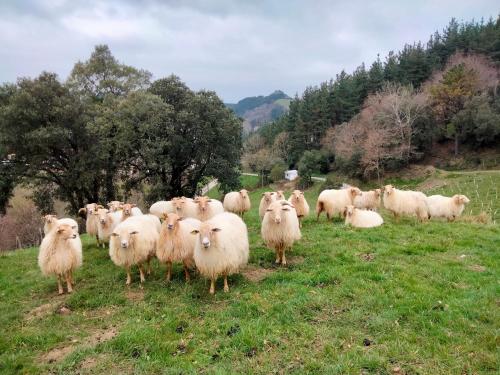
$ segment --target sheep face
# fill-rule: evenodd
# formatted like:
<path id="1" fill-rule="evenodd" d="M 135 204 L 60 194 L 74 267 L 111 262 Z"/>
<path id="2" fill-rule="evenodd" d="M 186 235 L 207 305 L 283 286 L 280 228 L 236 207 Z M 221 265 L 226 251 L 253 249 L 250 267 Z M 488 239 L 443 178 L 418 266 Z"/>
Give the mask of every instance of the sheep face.
<path id="1" fill-rule="evenodd" d="M 186 199 L 184 198 L 178 198 L 171 201 L 175 210 L 178 214 L 181 214 L 183 212 L 183 208 L 186 202 Z"/>
<path id="2" fill-rule="evenodd" d="M 164 226 L 165 224 L 168 230 L 173 230 L 177 227 L 177 223 L 182 220 L 183 220 L 183 218 L 176 214 L 169 214 L 165 216 Z"/>
<path id="3" fill-rule="evenodd" d="M 282 212 L 285 211 L 290 211 L 290 207 L 294 207 L 291 204 L 286 201 L 282 201 L 278 203 L 280 204 L 274 204 L 269 207 L 266 211 L 270 217 L 271 221 L 274 221 L 274 223 L 279 225 L 282 222 L 283 218 Z"/>
<path id="4" fill-rule="evenodd" d="M 375 195 L 378 199 L 381 195 L 382 191 L 381 189 L 375 189 L 374 191 L 375 193 Z"/>
<path id="5" fill-rule="evenodd" d="M 354 214 L 354 206 L 352 205 L 350 205 L 346 207 L 345 208 L 343 213 L 345 215 L 343 216 L 350 217 Z"/>
<path id="6" fill-rule="evenodd" d="M 303 197 L 304 193 L 302 191 L 298 190 L 294 190 L 292 194 L 292 202 L 297 203 L 299 203 Z"/>
<path id="7" fill-rule="evenodd" d="M 454 202 L 458 205 L 465 204 L 469 203 L 471 201 L 464 195 L 454 195 L 453 198 Z"/>
<path id="8" fill-rule="evenodd" d="M 262 192 L 262 196 L 263 196 L 265 201 L 268 203 L 272 202 L 273 200 L 273 196 L 276 194 L 273 192 L 264 192 L 263 194 Z"/>
<path id="9" fill-rule="evenodd" d="M 198 208 L 200 212 L 204 212 L 208 209 L 208 205 L 212 200 L 209 198 L 205 196 L 201 196 L 203 197 L 196 197 L 198 198 L 194 199 L 194 202 L 198 204 Z"/>
<path id="10" fill-rule="evenodd" d="M 352 187 L 348 189 L 350 194 L 353 199 L 357 196 L 361 196 L 362 194 L 361 190 L 359 188 L 355 187 Z"/>
<path id="11" fill-rule="evenodd" d="M 243 189 L 239 191 L 239 193 L 243 200 L 244 199 L 249 200 L 248 191 L 245 189 Z"/>
<path id="12" fill-rule="evenodd" d="M 108 207 L 111 212 L 113 212 L 117 211 L 122 208 L 122 207 L 124 203 L 119 201 L 112 201 L 108 203 Z"/>
<path id="13" fill-rule="evenodd" d="M 125 204 L 122 206 L 123 214 L 126 216 L 131 216 L 132 214 L 132 208 L 136 207 L 136 204 Z"/>
<path id="14" fill-rule="evenodd" d="M 217 232 L 221 231 L 221 229 L 213 226 L 207 223 L 202 223 L 199 230 L 194 230 L 190 233 L 197 235 L 195 234 L 199 234 L 199 239 L 201 244 L 204 249 L 208 250 L 213 242 L 215 241 Z"/>
<path id="15" fill-rule="evenodd" d="M 134 236 L 139 232 L 137 231 L 120 231 L 120 233 L 113 232 L 110 236 L 117 237 L 118 237 L 120 245 L 122 249 L 126 249 L 130 247 L 133 241 Z"/>
<path id="16" fill-rule="evenodd" d="M 43 220 L 45 224 L 51 224 L 55 221 L 57 221 L 57 219 L 56 215 L 53 215 L 49 214 L 44 216 L 43 215 L 42 220 Z"/>
<path id="17" fill-rule="evenodd" d="M 64 240 L 76 239 L 77 235 L 75 232 L 76 228 L 76 226 L 72 226 L 68 224 L 62 224 L 58 225 L 56 230 L 57 236 L 58 236 Z"/>
<path id="18" fill-rule="evenodd" d="M 391 185 L 387 185 L 383 187 L 384 194 L 389 195 L 391 195 L 394 191 L 395 188 Z"/>
<path id="19" fill-rule="evenodd" d="M 105 224 L 107 219 L 107 215 L 110 211 L 108 209 L 100 208 L 102 209 L 97 209 L 99 210 L 95 213 L 94 214 L 98 216 L 98 220 L 100 224 L 104 225 Z"/>

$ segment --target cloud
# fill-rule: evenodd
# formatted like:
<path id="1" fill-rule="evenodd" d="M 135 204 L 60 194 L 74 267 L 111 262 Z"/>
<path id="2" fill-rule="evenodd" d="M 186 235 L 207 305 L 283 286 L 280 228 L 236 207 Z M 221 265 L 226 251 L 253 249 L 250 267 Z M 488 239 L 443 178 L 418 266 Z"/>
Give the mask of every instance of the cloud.
<path id="1" fill-rule="evenodd" d="M 318 84 L 333 77 L 343 69 L 351 71 L 363 61 L 369 66 L 379 52 L 383 58 L 390 50 L 399 50 L 405 43 L 420 40 L 425 42 L 432 33 L 445 27 L 451 18 L 466 19 L 495 16 L 499 9 L 494 1 L 479 0 L 472 4 L 468 1 L 422 1 L 418 2 L 396 1 L 301 1 L 297 0 L 279 1 L 240 1 L 220 0 L 173 1 L 135 0 L 121 1 L 25 0 L 0 2 L 0 62 L 0 81 L 15 81 L 18 76 L 35 76 L 44 70 L 54 71 L 65 79 L 76 61 L 87 59 L 95 44 L 108 44 L 116 57 L 122 62 L 151 71 L 156 79 L 175 72 L 193 89 L 213 89 L 227 101 L 236 101 L 245 96 L 269 93 L 279 88 L 290 94 L 300 93 L 309 85 Z"/>

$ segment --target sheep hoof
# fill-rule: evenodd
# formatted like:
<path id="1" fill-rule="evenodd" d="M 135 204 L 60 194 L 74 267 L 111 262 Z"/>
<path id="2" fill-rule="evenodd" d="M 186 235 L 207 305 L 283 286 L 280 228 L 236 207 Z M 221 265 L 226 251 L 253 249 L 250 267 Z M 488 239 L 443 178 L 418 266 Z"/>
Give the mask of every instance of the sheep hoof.
<path id="1" fill-rule="evenodd" d="M 58 290 L 58 295 L 60 295 L 64 294 L 64 291 L 61 289 Z"/>
<path id="2" fill-rule="evenodd" d="M 229 287 L 225 286 L 224 288 L 224 292 L 226 293 L 229 292 Z"/>

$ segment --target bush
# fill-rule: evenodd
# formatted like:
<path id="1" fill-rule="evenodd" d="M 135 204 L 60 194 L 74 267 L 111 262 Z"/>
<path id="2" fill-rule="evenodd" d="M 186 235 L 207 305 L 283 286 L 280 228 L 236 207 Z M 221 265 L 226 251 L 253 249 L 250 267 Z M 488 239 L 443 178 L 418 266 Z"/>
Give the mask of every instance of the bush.
<path id="1" fill-rule="evenodd" d="M 38 211 L 33 203 L 29 201 L 25 201 L 7 210 L 7 214 L 0 217 L 0 250 L 10 250 L 18 248 L 23 248 L 38 245 L 43 237 L 43 232 L 41 220 L 41 213 Z"/>
<path id="2" fill-rule="evenodd" d="M 300 188 L 303 189 L 308 187 L 312 185 L 312 174 L 321 170 L 321 166 L 327 163 L 326 158 L 321 152 L 316 150 L 310 151 L 305 151 L 300 160 L 298 164 L 298 173 L 301 178 L 300 183 Z"/>
<path id="3" fill-rule="evenodd" d="M 271 182 L 277 182 L 283 180 L 284 178 L 285 171 L 287 170 L 287 166 L 283 163 L 278 163 L 273 166 L 270 173 L 269 177 Z"/>

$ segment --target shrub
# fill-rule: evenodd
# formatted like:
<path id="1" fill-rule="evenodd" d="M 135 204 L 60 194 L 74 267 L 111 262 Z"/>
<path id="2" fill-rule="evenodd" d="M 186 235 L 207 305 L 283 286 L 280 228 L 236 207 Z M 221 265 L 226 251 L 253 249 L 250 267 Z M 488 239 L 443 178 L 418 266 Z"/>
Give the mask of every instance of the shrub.
<path id="1" fill-rule="evenodd" d="M 0 217 L 0 250 L 9 250 L 38 245 L 43 237 L 41 214 L 36 208 L 34 204 L 30 201 L 24 201 L 7 210 L 7 214 Z"/>
<path id="2" fill-rule="evenodd" d="M 273 182 L 277 182 L 283 180 L 284 178 L 285 171 L 287 170 L 287 166 L 283 163 L 276 163 L 272 168 L 269 177 L 272 183 Z"/>

